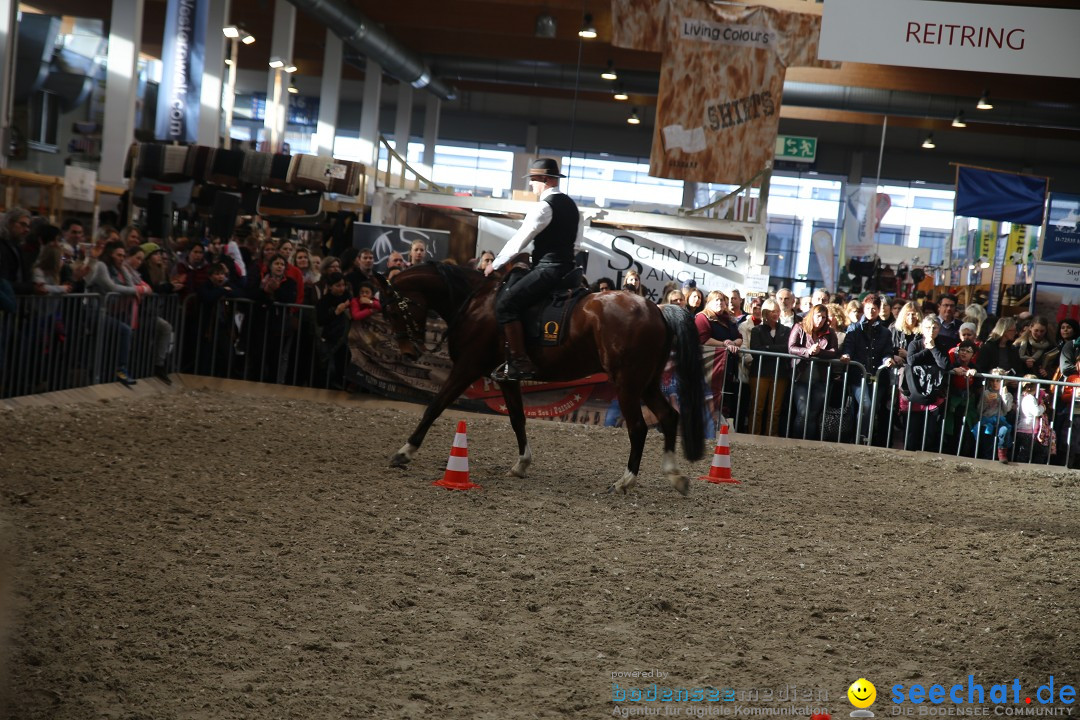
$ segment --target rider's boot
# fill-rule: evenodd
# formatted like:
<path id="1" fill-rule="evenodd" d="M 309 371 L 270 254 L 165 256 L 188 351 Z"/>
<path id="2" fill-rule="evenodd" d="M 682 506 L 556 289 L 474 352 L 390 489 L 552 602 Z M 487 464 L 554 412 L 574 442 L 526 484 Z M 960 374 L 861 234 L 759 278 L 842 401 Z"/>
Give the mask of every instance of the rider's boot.
<path id="1" fill-rule="evenodd" d="M 508 352 L 505 380 L 518 381 L 532 379 L 539 371 L 527 354 L 525 348 L 524 330 L 521 321 L 514 321 L 504 324 L 502 329 L 506 339 Z"/>

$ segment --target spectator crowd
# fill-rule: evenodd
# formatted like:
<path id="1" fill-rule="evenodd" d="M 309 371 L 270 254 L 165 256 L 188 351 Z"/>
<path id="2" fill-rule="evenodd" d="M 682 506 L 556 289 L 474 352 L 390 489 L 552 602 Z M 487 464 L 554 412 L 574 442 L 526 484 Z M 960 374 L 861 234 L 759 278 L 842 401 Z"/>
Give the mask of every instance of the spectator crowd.
<path id="1" fill-rule="evenodd" d="M 714 373 L 706 380 L 715 408 L 742 432 L 797 438 L 827 438 L 1019 461 L 1071 463 L 1072 388 L 1039 381 L 1075 380 L 1080 331 L 1076 319 L 1033 316 L 990 318 L 980 304 L 961 307 L 953 294 L 899 298 L 863 293 L 854 298 L 820 289 L 801 299 L 786 287 L 769 294 L 744 294 L 737 288 L 707 290 L 692 283 L 669 283 L 658 295 L 661 304 L 679 305 L 692 315 L 704 352 L 714 354 Z M 169 370 L 336 388 L 348 388 L 349 332 L 381 310 L 374 274 L 375 256 L 370 249 L 345 248 L 337 257 L 320 245 L 273 239 L 268 225 L 258 218 L 238 226 L 231 237 L 182 238 L 169 245 L 145 237 L 139 227 L 103 224 L 90 238 L 82 222 L 70 218 L 57 227 L 16 207 L 0 219 L 0 379 L 18 340 L 14 324 L 1 322 L 17 312 L 17 295 L 52 298 L 98 294 L 109 302 L 95 320 L 114 341 L 105 378 L 135 384 L 130 367 L 133 334 L 141 331 L 151 340 L 154 374 L 169 383 Z M 600 277 L 589 286 L 593 291 L 645 294 L 639 273 L 629 270 L 620 281 Z M 387 259 L 387 278 L 428 259 L 420 241 L 405 255 L 395 252 Z M 482 271 L 495 257 L 485 250 L 469 264 Z M 664 377 L 664 393 L 674 401 L 673 378 Z M 47 313 L 69 335 L 58 310 Z M 607 416 L 617 422 L 616 405 Z"/>

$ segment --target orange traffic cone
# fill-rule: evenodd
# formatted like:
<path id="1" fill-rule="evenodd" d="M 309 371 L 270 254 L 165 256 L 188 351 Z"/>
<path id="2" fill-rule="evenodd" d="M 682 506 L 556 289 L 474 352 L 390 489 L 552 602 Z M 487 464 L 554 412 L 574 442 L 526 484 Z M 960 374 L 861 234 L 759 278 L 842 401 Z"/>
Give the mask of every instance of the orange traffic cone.
<path id="1" fill-rule="evenodd" d="M 482 487 L 469 481 L 469 475 L 466 430 L 466 421 L 459 421 L 453 444 L 443 478 L 431 484 L 453 490 L 466 490 Z"/>
<path id="2" fill-rule="evenodd" d="M 721 424 L 720 433 L 708 475 L 699 476 L 699 480 L 704 480 L 716 484 L 742 484 L 738 480 L 731 478 L 730 450 L 728 440 L 728 429 L 726 424 Z"/>

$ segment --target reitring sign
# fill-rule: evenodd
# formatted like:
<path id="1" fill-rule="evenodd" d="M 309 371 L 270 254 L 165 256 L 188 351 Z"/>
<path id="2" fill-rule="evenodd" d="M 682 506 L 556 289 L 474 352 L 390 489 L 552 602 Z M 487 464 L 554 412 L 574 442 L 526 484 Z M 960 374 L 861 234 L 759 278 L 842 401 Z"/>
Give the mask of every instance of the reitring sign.
<path id="1" fill-rule="evenodd" d="M 1076 31 L 1080 26 L 1080 10 L 943 2 L 928 0 L 825 0 L 819 50 L 819 59 L 850 61 L 890 65 L 1059 77 L 1080 78 L 1080 43 L 1076 43 Z"/>

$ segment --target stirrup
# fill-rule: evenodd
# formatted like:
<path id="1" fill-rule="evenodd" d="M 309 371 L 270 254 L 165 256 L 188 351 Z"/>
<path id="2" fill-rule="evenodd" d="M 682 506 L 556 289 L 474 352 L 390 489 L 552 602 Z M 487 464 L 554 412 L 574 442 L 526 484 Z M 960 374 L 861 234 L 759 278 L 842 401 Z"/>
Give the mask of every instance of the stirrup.
<path id="1" fill-rule="evenodd" d="M 530 380 L 534 378 L 536 373 L 520 369 L 514 365 L 508 360 L 494 370 L 491 375 L 491 379 L 497 382 Z"/>

